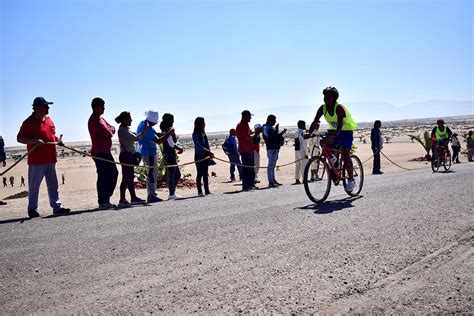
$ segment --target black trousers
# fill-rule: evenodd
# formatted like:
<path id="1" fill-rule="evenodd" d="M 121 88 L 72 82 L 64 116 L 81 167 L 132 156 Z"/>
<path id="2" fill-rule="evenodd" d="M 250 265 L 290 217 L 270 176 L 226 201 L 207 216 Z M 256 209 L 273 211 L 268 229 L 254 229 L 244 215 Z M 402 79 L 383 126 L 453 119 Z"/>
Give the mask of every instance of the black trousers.
<path id="1" fill-rule="evenodd" d="M 377 149 L 372 148 L 373 154 L 374 152 L 373 163 L 373 173 L 376 173 L 381 171 L 381 164 L 380 151 Z"/>
<path id="2" fill-rule="evenodd" d="M 115 164 L 103 161 L 96 159 L 94 159 L 98 176 L 97 181 L 98 204 L 110 203 L 110 197 L 112 196 L 117 183 L 118 173 L 117 168 Z M 94 156 L 105 159 L 115 161 L 111 153 L 102 154 L 94 154 Z"/>
<path id="3" fill-rule="evenodd" d="M 197 189 L 199 194 L 203 193 L 202 192 L 202 182 L 204 183 L 204 187 L 205 193 L 210 193 L 209 186 L 209 181 L 208 170 L 209 168 L 208 161 L 206 160 L 196 163 L 197 174 L 196 179 Z"/>
<path id="4" fill-rule="evenodd" d="M 453 154 L 452 161 L 458 162 L 459 161 L 459 157 L 460 147 L 458 146 L 452 146 Z"/>
<path id="5" fill-rule="evenodd" d="M 167 168 L 167 182 L 170 196 L 175 194 L 176 189 L 178 184 L 181 177 L 181 173 L 180 172 L 179 167 L 169 167 L 171 168 Z M 177 157 L 176 153 L 165 153 L 164 155 L 167 165 L 176 165 L 177 163 Z"/>
<path id="6" fill-rule="evenodd" d="M 250 189 L 254 186 L 255 173 L 254 162 L 254 153 L 241 153 L 241 156 L 242 164 L 248 166 L 253 166 L 251 167 L 242 167 L 242 186 L 243 190 Z"/>
<path id="7" fill-rule="evenodd" d="M 132 199 L 137 197 L 136 196 L 134 182 L 134 167 L 122 166 L 122 180 L 120 186 L 120 200 L 125 200 L 126 190 L 128 189 L 130 193 Z M 133 158 L 131 153 L 127 152 L 121 152 L 119 158 L 119 162 L 126 164 L 133 164 Z"/>

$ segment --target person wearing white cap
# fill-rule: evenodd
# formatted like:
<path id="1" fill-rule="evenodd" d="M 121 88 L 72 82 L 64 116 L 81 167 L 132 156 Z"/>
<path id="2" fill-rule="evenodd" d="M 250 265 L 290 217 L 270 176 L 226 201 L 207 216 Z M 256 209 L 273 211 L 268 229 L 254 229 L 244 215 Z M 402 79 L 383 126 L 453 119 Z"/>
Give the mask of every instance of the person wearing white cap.
<path id="1" fill-rule="evenodd" d="M 260 166 L 260 143 L 261 139 L 260 135 L 262 131 L 262 127 L 261 124 L 256 124 L 254 127 L 253 143 L 254 145 L 254 157 L 255 173 L 255 177 L 254 181 L 255 183 L 259 183 L 258 174 Z"/>
<path id="2" fill-rule="evenodd" d="M 139 123 L 137 130 L 137 134 L 144 134 L 139 141 L 140 147 L 141 145 L 140 151 L 143 160 L 146 166 L 148 166 L 146 183 L 147 187 L 147 203 L 153 203 L 162 201 L 157 195 L 156 191 L 157 185 L 158 170 L 157 157 L 157 148 L 156 144 L 160 144 L 164 143 L 173 130 L 169 131 L 163 135 L 157 136 L 157 133 L 153 127 L 159 122 L 159 114 L 155 111 L 151 110 L 145 113 L 146 119 Z"/>

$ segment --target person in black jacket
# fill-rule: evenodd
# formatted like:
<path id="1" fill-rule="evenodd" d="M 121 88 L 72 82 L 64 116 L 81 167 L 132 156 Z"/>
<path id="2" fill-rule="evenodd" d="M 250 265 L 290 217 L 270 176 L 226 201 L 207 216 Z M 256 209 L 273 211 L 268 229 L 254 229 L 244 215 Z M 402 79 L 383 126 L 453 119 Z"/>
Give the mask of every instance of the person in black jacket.
<path id="1" fill-rule="evenodd" d="M 381 121 L 377 119 L 374 123 L 374 127 L 371 132 L 371 147 L 374 155 L 373 166 L 373 170 L 372 174 L 377 175 L 384 174 L 381 170 L 380 156 L 380 152 L 383 147 L 383 139 L 380 131 L 381 125 Z"/>
<path id="2" fill-rule="evenodd" d="M 263 135 L 267 150 L 268 164 L 267 172 L 269 187 L 277 187 L 282 185 L 276 181 L 275 176 L 275 167 L 278 159 L 279 151 L 281 146 L 284 141 L 283 134 L 285 134 L 287 130 L 285 129 L 279 133 L 279 124 L 276 124 L 276 119 L 275 115 L 269 115 L 267 118 L 267 122 L 263 126 Z"/>

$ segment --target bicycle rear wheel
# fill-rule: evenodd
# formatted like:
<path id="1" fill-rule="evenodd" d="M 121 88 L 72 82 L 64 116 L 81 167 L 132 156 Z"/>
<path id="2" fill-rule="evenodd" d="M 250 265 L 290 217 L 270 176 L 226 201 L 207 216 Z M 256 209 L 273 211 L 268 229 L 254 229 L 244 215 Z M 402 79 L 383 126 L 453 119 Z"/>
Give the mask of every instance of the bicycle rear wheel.
<path id="1" fill-rule="evenodd" d="M 329 167 L 325 161 L 319 156 L 315 156 L 310 159 L 307 163 L 304 170 L 304 175 L 303 182 L 306 193 L 308 197 L 312 202 L 316 203 L 320 203 L 327 199 L 331 188 L 331 176 L 329 171 Z"/>
<path id="2" fill-rule="evenodd" d="M 449 171 L 451 167 L 452 163 L 452 158 L 450 153 L 449 152 L 445 152 L 444 156 L 446 157 L 443 160 L 443 166 L 445 170 L 445 171 Z"/>
<path id="3" fill-rule="evenodd" d="M 352 192 L 345 191 L 350 196 L 354 197 L 359 195 L 363 187 L 364 181 L 364 172 L 362 163 L 359 158 L 355 155 L 351 155 L 350 157 L 353 165 L 353 170 L 354 170 L 353 174 L 355 182 L 355 186 Z M 345 167 L 344 165 L 343 174 L 343 184 L 345 188 L 346 186 L 347 181 L 346 176 L 347 172 Z"/>

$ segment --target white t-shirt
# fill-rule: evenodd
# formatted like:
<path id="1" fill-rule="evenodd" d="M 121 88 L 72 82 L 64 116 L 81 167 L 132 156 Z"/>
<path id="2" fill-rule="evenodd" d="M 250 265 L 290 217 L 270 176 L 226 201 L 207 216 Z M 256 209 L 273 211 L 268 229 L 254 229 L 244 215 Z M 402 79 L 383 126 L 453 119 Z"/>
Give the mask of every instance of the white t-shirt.
<path id="1" fill-rule="evenodd" d="M 302 155 L 308 155 L 308 145 L 307 138 L 306 140 L 303 136 L 305 133 L 305 131 L 301 129 L 298 129 L 295 133 L 295 139 L 299 139 L 299 145 L 300 143 L 299 149 L 298 151 L 294 151 Z"/>

